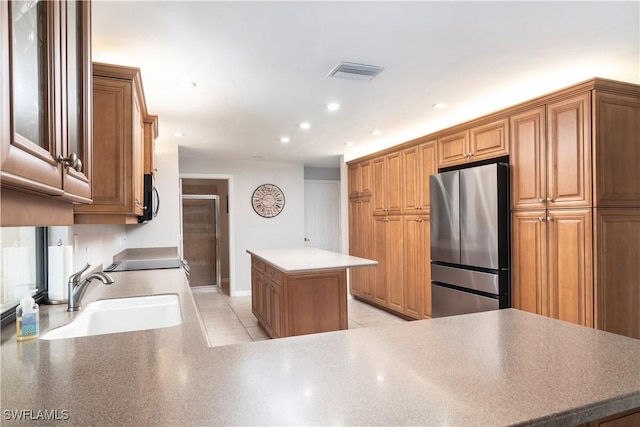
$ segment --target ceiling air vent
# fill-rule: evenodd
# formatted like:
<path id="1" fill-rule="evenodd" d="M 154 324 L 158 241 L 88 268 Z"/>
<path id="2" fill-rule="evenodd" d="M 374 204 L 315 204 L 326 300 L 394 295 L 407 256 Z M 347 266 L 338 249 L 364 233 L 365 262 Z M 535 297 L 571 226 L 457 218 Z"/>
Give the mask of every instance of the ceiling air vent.
<path id="1" fill-rule="evenodd" d="M 347 62 L 341 62 L 327 75 L 330 77 L 359 80 L 370 81 L 385 69 L 383 67 Z"/>

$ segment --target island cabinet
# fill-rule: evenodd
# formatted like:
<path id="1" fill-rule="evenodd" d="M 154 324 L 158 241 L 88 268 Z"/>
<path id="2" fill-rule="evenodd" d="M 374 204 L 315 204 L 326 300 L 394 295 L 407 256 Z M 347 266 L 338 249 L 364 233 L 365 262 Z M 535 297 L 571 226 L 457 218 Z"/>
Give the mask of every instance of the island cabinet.
<path id="1" fill-rule="evenodd" d="M 252 311 L 269 336 L 273 338 L 277 338 L 282 336 L 282 288 L 283 274 L 272 267 L 257 259 L 252 259 L 252 294 L 254 297 L 252 300 Z"/>
<path id="2" fill-rule="evenodd" d="M 2 200 L 1 225 L 73 225 L 73 203 L 91 203 L 92 142 L 91 105 L 91 5 L 90 1 L 76 2 L 48 1 L 31 3 L 1 2 L 0 7 L 0 118 Z"/>
<path id="3" fill-rule="evenodd" d="M 512 231 L 512 303 L 514 307 L 540 314 L 633 337 L 640 339 L 640 294 L 637 289 L 637 278 L 640 273 L 640 252 L 638 248 L 640 195 L 640 90 L 640 86 L 596 79 L 546 99 L 543 105 L 534 105 L 510 116 L 511 136 L 510 140 Z"/>
<path id="4" fill-rule="evenodd" d="M 438 167 L 442 168 L 472 162 L 503 156 L 507 155 L 509 150 L 508 137 L 508 119 L 503 118 L 491 122 L 477 125 L 466 129 L 462 126 L 462 130 L 458 130 L 452 133 L 443 135 L 438 138 Z"/>
<path id="5" fill-rule="evenodd" d="M 145 129 L 152 132 L 155 126 L 147 111 L 139 68 L 93 63 L 93 115 L 94 119 L 93 152 L 93 161 L 96 166 L 93 172 L 93 203 L 89 205 L 75 206 L 75 222 L 81 224 L 129 224 L 138 222 L 138 216 L 143 215 L 143 181 L 145 161 Z M 149 122 L 150 126 L 145 126 L 145 121 Z"/>
<path id="6" fill-rule="evenodd" d="M 309 247 L 290 249 L 276 249 L 256 251 L 247 251 L 251 256 L 252 300 L 252 312 L 270 337 L 275 338 L 348 329 L 347 298 L 347 268 L 354 269 L 359 267 L 376 265 L 376 261 Z"/>

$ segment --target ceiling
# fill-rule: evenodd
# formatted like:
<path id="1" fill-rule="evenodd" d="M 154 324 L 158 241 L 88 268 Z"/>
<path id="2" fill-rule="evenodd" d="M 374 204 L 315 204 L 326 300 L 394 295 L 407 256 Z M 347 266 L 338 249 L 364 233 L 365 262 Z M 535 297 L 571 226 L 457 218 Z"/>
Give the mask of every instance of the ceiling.
<path id="1" fill-rule="evenodd" d="M 117 2 L 96 0 L 93 4 L 93 60 L 140 67 L 149 113 L 159 115 L 160 135 L 157 141 L 158 152 L 178 145 L 180 158 L 205 156 L 218 159 L 298 162 L 317 167 L 339 166 L 341 156 L 349 160 L 488 113 L 596 76 L 640 83 L 640 2 L 503 2 L 363 1 L 205 2 L 167 1 Z M 349 80 L 326 76 L 341 61 L 381 66 L 385 70 L 371 81 Z M 331 102 L 340 103 L 340 110 L 331 113 L 326 107 Z M 187 89 L 176 83 L 185 79 L 197 85 Z M 447 108 L 433 108 L 435 103 L 447 103 Z M 310 124 L 309 130 L 298 127 L 304 121 Z M 279 141 L 284 135 L 291 139 L 287 144 Z"/>

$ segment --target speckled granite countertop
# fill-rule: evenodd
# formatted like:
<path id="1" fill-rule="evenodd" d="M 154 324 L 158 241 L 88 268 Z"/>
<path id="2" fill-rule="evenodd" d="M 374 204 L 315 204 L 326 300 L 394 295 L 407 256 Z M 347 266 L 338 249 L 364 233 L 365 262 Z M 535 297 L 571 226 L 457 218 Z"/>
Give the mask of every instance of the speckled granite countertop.
<path id="1" fill-rule="evenodd" d="M 180 297 L 184 321 L 180 327 L 52 341 L 39 340 L 17 343 L 13 327 L 2 329 L 1 364 L 1 395 L 2 425 L 16 425 L 12 413 L 34 418 L 46 411 L 65 419 L 58 422 L 63 425 L 173 426 L 200 425 L 463 425 L 573 425 L 640 406 L 640 341 L 553 320 L 511 309 L 372 328 L 364 328 L 212 348 L 207 347 L 189 289 L 181 269 L 114 273 L 115 285 L 91 284 L 83 303 L 106 297 L 176 292 Z M 43 329 L 71 318 L 60 305 L 41 308 Z"/>
<path id="2" fill-rule="evenodd" d="M 275 267 L 282 272 L 291 273 L 318 270 L 323 270 L 375 266 L 379 263 L 377 261 L 311 247 L 300 247 L 296 248 L 285 248 L 250 250 L 245 251 L 248 253 Z"/>

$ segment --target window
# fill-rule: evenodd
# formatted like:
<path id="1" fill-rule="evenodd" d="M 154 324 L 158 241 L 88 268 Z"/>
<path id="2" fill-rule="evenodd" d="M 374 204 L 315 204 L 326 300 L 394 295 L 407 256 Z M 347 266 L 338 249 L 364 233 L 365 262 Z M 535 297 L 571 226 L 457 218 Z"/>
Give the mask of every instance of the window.
<path id="1" fill-rule="evenodd" d="M 47 232 L 46 228 L 40 227 L 2 227 L 0 231 L 1 252 L 0 257 L 0 309 L 2 324 L 12 321 L 15 316 L 15 308 L 24 296 L 31 295 L 40 303 L 46 296 L 46 264 Z"/>

